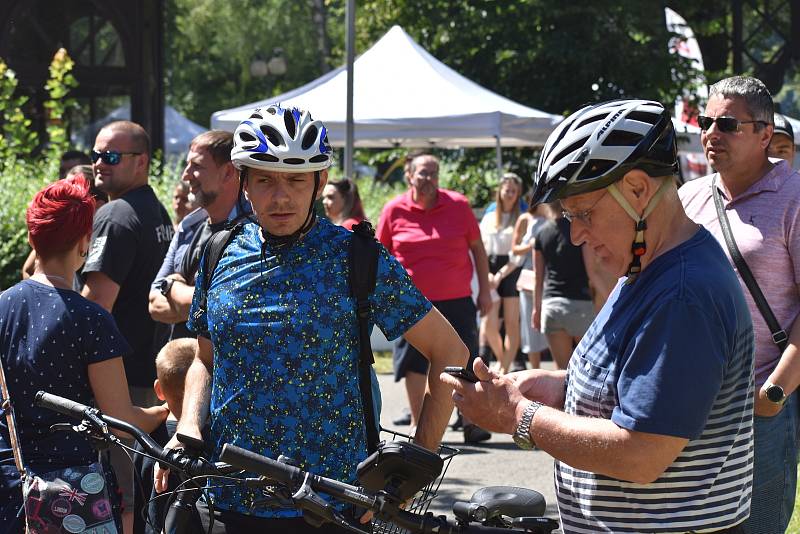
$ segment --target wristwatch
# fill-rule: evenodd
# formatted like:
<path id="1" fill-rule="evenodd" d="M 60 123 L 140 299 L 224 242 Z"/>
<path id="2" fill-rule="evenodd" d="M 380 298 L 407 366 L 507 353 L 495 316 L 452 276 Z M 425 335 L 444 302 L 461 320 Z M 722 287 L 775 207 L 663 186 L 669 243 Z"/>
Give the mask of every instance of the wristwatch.
<path id="1" fill-rule="evenodd" d="M 519 448 L 526 450 L 532 450 L 536 445 L 530 436 L 530 431 L 532 420 L 536 412 L 543 404 L 539 402 L 531 401 L 525 409 L 518 425 L 513 435 L 513 440 Z"/>
<path id="2" fill-rule="evenodd" d="M 161 293 L 164 297 L 168 297 L 168 295 L 175 281 L 174 279 L 168 278 L 164 278 L 160 283 L 158 288 Z"/>
<path id="3" fill-rule="evenodd" d="M 766 381 L 763 387 L 766 396 L 769 401 L 776 404 L 782 405 L 786 399 L 786 395 L 782 387 L 777 385 Z"/>

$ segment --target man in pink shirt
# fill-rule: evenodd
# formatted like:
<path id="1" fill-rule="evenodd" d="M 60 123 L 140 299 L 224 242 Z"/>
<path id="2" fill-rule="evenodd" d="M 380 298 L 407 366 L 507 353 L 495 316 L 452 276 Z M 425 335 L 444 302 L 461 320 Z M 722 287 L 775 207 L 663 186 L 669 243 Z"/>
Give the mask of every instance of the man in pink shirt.
<path id="1" fill-rule="evenodd" d="M 712 195 L 712 187 L 717 187 L 721 194 L 732 232 L 742 256 L 752 272 L 778 322 L 788 336 L 788 345 L 782 351 L 773 340 L 767 324 L 738 272 L 754 324 L 755 336 L 755 379 L 758 392 L 754 406 L 755 459 L 751 515 L 744 525 L 744 532 L 784 532 L 793 511 L 796 481 L 798 411 L 796 389 L 800 383 L 800 319 L 800 178 L 785 161 L 767 158 L 767 148 L 773 135 L 773 108 L 771 96 L 763 83 L 754 78 L 737 76 L 725 79 L 712 86 L 705 114 L 700 116 L 701 140 L 707 160 L 718 173 L 686 183 L 679 191 L 686 213 L 713 233 L 727 254 L 728 249 L 721 231 Z"/>
<path id="2" fill-rule="evenodd" d="M 382 211 L 376 234 L 380 241 L 404 266 L 415 284 L 452 325 L 471 353 L 470 363 L 476 357 L 478 348 L 476 310 L 471 294 L 473 266 L 469 253 L 473 255 L 479 283 L 478 308 L 482 316 L 491 308 L 491 300 L 488 279 L 488 260 L 481 238 L 479 227 L 466 197 L 456 192 L 438 188 L 439 162 L 433 155 L 421 154 L 412 158 L 406 174 L 410 190 L 388 202 Z M 394 355 L 395 381 L 404 378 L 411 412 L 411 425 L 415 426 L 423 405 L 430 398 L 425 386 L 428 363 L 425 357 L 401 338 L 395 345 Z M 464 428 L 465 441 L 470 442 L 482 441 L 489 438 L 489 434 L 476 426 L 467 424 Z"/>

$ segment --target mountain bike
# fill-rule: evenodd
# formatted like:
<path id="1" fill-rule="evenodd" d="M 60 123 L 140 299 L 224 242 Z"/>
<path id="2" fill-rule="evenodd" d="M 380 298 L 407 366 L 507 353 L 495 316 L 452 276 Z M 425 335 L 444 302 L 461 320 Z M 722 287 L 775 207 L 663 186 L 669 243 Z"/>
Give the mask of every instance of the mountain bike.
<path id="1" fill-rule="evenodd" d="M 377 451 L 360 463 L 357 469 L 358 486 L 313 474 L 298 467 L 288 458 L 272 459 L 228 443 L 223 446 L 219 462 L 212 462 L 202 456 L 203 442 L 178 434 L 186 449 L 164 449 L 140 429 L 126 422 L 103 414 L 97 409 L 39 390 L 33 403 L 81 421 L 73 430 L 95 440 L 128 448 L 109 429 L 125 432 L 134 437 L 148 455 L 179 475 L 182 483 L 167 497 L 172 499 L 164 523 L 164 532 L 168 534 L 186 534 L 190 532 L 189 519 L 196 502 L 209 486 L 221 482 L 261 489 L 268 504 L 292 507 L 301 510 L 306 521 L 315 526 L 334 524 L 355 533 L 442 534 L 549 534 L 558 527 L 558 522 L 543 516 L 546 506 L 543 496 L 534 490 L 507 486 L 494 486 L 476 490 L 469 502 L 454 502 L 452 519 L 428 511 L 447 465 L 457 451 L 446 446 L 435 453 L 408 441 L 393 439 L 383 441 Z M 336 503 L 354 506 L 374 514 L 372 524 L 365 526 L 345 517 Z M 254 473 L 257 477 L 238 478 L 245 473 Z M 329 500 L 323 499 L 319 493 L 325 493 Z M 207 498 L 211 510 L 214 503 Z"/>

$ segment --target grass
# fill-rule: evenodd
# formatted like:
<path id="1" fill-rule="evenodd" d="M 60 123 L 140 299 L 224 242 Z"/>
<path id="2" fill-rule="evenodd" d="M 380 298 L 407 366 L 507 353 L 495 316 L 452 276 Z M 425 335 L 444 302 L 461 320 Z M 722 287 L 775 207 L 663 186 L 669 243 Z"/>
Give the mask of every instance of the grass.
<path id="1" fill-rule="evenodd" d="M 800 532 L 800 498 L 798 498 L 798 494 L 796 494 L 795 502 L 794 507 L 793 514 L 788 527 L 786 531 L 788 533 L 796 533 Z M 800 479 L 800 469 L 798 475 L 798 479 Z"/>
<path id="2" fill-rule="evenodd" d="M 389 351 L 375 351 L 374 354 L 375 360 L 374 369 L 377 374 L 390 374 L 393 372 L 392 361 L 392 353 Z"/>

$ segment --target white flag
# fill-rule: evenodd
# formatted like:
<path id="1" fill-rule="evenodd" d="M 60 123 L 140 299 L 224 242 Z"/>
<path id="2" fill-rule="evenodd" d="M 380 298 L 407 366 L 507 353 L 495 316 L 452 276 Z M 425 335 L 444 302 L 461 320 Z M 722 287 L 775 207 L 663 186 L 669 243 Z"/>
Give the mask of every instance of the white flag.
<path id="1" fill-rule="evenodd" d="M 700 73 L 694 81 L 696 97 L 705 103 L 708 97 L 707 85 L 703 75 L 704 67 L 702 56 L 698 43 L 691 28 L 682 17 L 670 8 L 665 8 L 666 24 L 668 31 L 677 34 L 669 41 L 669 49 L 671 53 L 676 53 L 691 60 L 691 66 Z M 699 113 L 698 109 L 680 97 L 676 99 L 675 110 L 675 117 L 682 122 L 697 126 L 696 118 Z M 690 91 L 686 89 L 683 96 L 689 101 L 691 96 Z"/>

